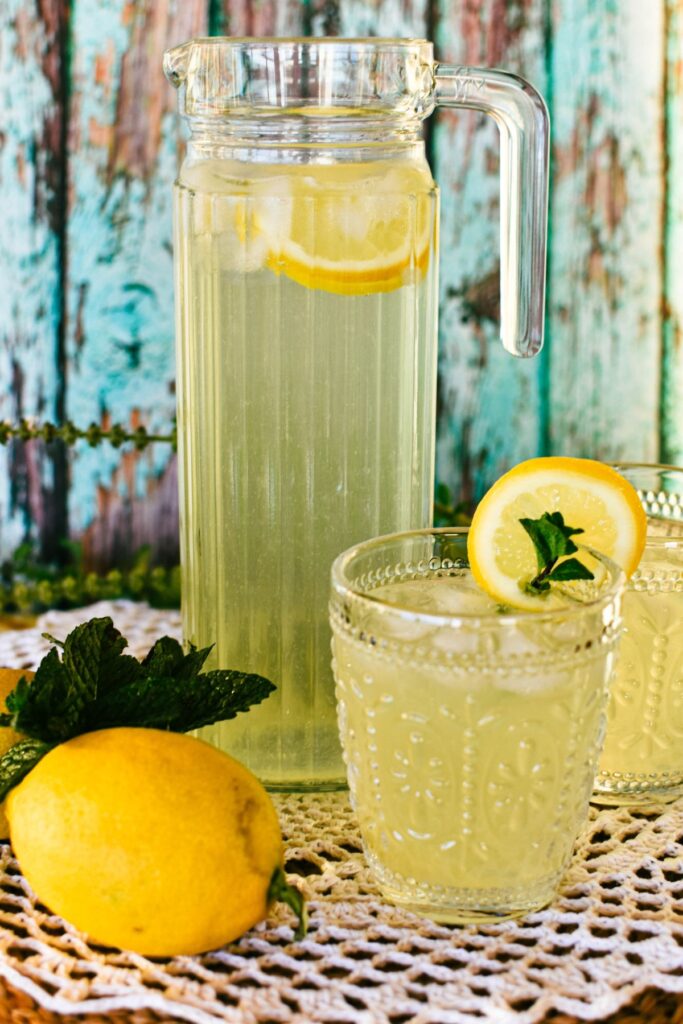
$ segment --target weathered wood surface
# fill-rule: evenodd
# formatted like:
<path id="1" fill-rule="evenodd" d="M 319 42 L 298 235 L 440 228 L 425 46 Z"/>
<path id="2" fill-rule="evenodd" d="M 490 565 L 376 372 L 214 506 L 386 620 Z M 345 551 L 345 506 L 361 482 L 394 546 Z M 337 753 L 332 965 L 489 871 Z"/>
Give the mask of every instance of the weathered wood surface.
<path id="1" fill-rule="evenodd" d="M 534 361 L 516 361 L 504 352 L 499 340 L 499 142 L 497 128 L 489 117 L 464 110 L 440 111 L 432 137 L 432 163 L 442 192 L 441 233 L 440 372 L 437 477 L 451 486 L 458 500 L 473 501 L 505 469 L 524 458 L 537 454 L 542 444 L 544 408 L 542 386 L 545 355 Z M 539 0 L 502 3 L 498 0 L 481 0 L 457 4 L 442 0 L 436 40 L 440 60 L 457 65 L 505 67 L 530 79 L 543 94 L 546 90 L 544 66 L 544 4 Z"/>
<path id="2" fill-rule="evenodd" d="M 664 234 L 662 250 L 664 264 L 663 305 L 662 309 L 663 325 L 662 401 L 660 422 L 661 456 L 665 462 L 683 466 L 683 0 L 666 0 L 666 68 L 664 104 L 666 159 L 666 199 L 664 211 Z"/>
<path id="3" fill-rule="evenodd" d="M 173 415 L 172 285 L 170 243 L 171 183 L 181 142 L 173 92 L 163 82 L 160 63 L 163 47 L 206 31 L 256 35 L 275 34 L 414 35 L 434 38 L 441 61 L 503 66 L 528 76 L 548 98 L 554 130 L 547 348 L 540 360 L 523 364 L 509 359 L 497 343 L 498 141 L 494 124 L 468 111 L 444 112 L 431 121 L 429 146 L 442 193 L 440 375 L 437 474 L 462 500 L 476 498 L 499 472 L 521 458 L 549 451 L 606 457 L 683 460 L 681 332 L 683 309 L 683 0 L 350 0 L 34 0 L 5 0 L 0 7 L 0 195 L 0 259 L 5 287 L 0 295 L 0 419 L 71 417 L 78 425 L 114 420 L 168 431 Z M 71 456 L 69 488 L 64 451 L 34 443 L 0 449 L 0 558 L 29 534 L 49 553 L 68 524 L 95 561 L 105 562 L 151 539 L 162 557 L 174 557 L 174 465 L 164 445 L 145 452 L 79 447 Z"/>
<path id="4" fill-rule="evenodd" d="M 661 353 L 662 225 L 664 174 L 662 87 L 664 22 L 662 4 L 637 0 L 570 0 L 553 4 L 552 55 L 554 161 L 549 303 L 549 413 L 551 451 L 609 459 L 654 460 L 658 457 Z"/>
<path id="5" fill-rule="evenodd" d="M 143 0 L 135 4 L 112 3 L 107 0 L 80 0 L 74 6 L 71 55 L 72 104 L 70 122 L 71 159 L 67 239 L 68 263 L 67 293 L 68 415 L 77 424 L 115 420 L 129 427 L 140 422 L 153 431 L 169 431 L 174 412 L 174 368 L 171 233 L 172 188 L 182 130 L 175 112 L 175 99 L 164 78 L 161 64 L 164 49 L 206 31 L 205 0 Z M 95 561 L 121 557 L 123 534 L 131 549 L 146 543 L 168 550 L 176 525 L 165 517 L 156 525 L 144 514 L 166 491 L 164 473 L 175 477 L 169 446 L 157 445 L 142 454 L 118 451 L 106 445 L 93 450 L 83 444 L 73 456 L 70 513 L 75 534 L 83 535 L 87 552 Z M 158 533 L 164 528 L 171 531 L 171 537 Z"/>
<path id="6" fill-rule="evenodd" d="M 34 11 L 21 0 L 5 0 L 0 7 L 0 191 L 2 197 L 0 231 L 0 418 L 14 422 L 25 416 L 53 418 L 63 417 L 65 394 L 62 272 L 64 257 L 62 242 L 65 213 L 65 143 L 63 57 L 66 29 L 66 3 L 57 0 Z M 30 529 L 47 555 L 52 554 L 57 538 L 66 531 L 66 469 L 64 453 L 59 447 L 15 442 L 0 450 L 0 559 L 13 549 Z"/>

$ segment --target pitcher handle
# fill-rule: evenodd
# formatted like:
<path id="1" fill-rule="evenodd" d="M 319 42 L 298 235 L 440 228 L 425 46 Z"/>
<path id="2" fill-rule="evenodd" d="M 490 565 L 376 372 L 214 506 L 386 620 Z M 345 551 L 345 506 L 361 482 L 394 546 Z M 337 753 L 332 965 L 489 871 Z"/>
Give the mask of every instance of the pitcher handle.
<path id="1" fill-rule="evenodd" d="M 501 149 L 500 172 L 500 272 L 501 338 L 504 348 L 514 356 L 529 357 L 539 352 L 543 343 L 547 235 L 549 144 L 549 117 L 543 98 L 530 83 L 518 76 L 503 71 L 437 64 L 435 68 L 435 101 L 439 106 L 472 108 L 485 112 L 494 119 L 499 128 Z"/>

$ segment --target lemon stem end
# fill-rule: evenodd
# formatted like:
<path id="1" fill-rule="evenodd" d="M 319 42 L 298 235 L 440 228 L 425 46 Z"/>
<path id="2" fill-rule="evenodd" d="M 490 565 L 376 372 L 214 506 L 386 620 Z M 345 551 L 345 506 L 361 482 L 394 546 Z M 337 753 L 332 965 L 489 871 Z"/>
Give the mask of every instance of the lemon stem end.
<path id="1" fill-rule="evenodd" d="M 273 873 L 269 886 L 267 896 L 268 902 L 285 902 L 298 917 L 298 924 L 293 937 L 298 940 L 304 938 L 307 932 L 308 924 L 308 915 L 305 898 L 298 888 L 288 882 L 282 866 L 278 866 Z"/>

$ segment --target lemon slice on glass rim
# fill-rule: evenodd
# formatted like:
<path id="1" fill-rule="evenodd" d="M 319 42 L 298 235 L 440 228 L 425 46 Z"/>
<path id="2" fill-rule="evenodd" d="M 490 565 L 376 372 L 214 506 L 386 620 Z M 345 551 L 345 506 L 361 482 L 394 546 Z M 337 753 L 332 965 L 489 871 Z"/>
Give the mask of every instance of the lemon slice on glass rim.
<path id="1" fill-rule="evenodd" d="M 524 582 L 531 580 L 538 572 L 534 545 L 519 521 L 523 518 L 539 519 L 545 513 L 561 512 L 566 525 L 585 531 L 573 538 L 579 547 L 576 557 L 591 567 L 596 564 L 580 547 L 589 547 L 609 557 L 630 576 L 638 566 L 645 543 L 647 520 L 637 492 L 617 471 L 600 462 L 587 459 L 564 457 L 535 458 L 520 463 L 498 480 L 485 495 L 475 510 L 468 538 L 468 555 L 473 576 L 481 588 L 502 604 L 530 610 L 543 610 L 557 604 L 557 599 L 549 601 L 549 595 L 535 595 L 523 589 Z"/>

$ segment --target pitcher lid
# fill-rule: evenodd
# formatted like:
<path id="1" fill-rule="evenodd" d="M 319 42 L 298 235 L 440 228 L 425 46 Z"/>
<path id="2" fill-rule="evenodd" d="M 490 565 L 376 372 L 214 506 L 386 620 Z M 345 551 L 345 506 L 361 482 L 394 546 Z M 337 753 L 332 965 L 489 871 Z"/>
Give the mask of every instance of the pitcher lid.
<path id="1" fill-rule="evenodd" d="M 326 116 L 348 116 L 364 110 L 377 116 L 424 118 L 433 109 L 433 45 L 423 39 L 317 37 L 313 38 L 209 37 L 193 39 L 166 51 L 163 64 L 166 77 L 180 92 L 179 103 L 181 113 L 190 118 L 223 118 L 227 116 L 289 114 L 297 116 L 324 112 Z"/>

